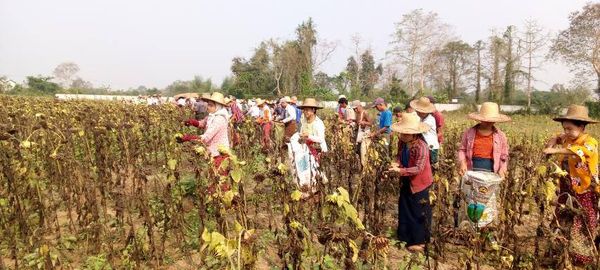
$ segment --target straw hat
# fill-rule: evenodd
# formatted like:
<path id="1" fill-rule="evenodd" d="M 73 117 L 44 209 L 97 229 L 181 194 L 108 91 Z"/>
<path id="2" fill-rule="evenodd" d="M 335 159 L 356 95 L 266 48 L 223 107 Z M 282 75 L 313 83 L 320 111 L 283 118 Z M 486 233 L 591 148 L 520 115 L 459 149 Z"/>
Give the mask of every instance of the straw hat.
<path id="1" fill-rule="evenodd" d="M 318 101 L 316 99 L 312 98 L 307 98 L 301 103 L 303 104 L 297 107 L 301 109 L 306 108 L 311 108 L 322 109 L 323 107 L 319 105 Z"/>
<path id="2" fill-rule="evenodd" d="M 260 98 L 258 98 L 255 100 L 256 106 L 258 106 L 263 105 L 265 102 L 266 101 Z"/>
<path id="3" fill-rule="evenodd" d="M 589 117 L 588 112 L 588 108 L 584 106 L 578 105 L 572 105 L 570 106 L 569 106 L 565 115 L 554 118 L 552 119 L 555 121 L 562 122 L 560 121 L 567 120 L 573 120 L 585 122 L 594 124 L 599 122 Z"/>
<path id="4" fill-rule="evenodd" d="M 422 123 L 420 117 L 413 113 L 402 113 L 402 117 L 400 122 L 392 124 L 391 129 L 395 132 L 402 134 L 420 134 L 428 131 L 431 129 L 429 125 Z"/>
<path id="5" fill-rule="evenodd" d="M 500 113 L 499 106 L 497 103 L 491 102 L 484 102 L 481 106 L 478 112 L 469 114 L 468 117 L 474 120 L 481 122 L 491 122 L 495 123 L 506 122 L 511 121 L 511 118 L 508 116 Z"/>
<path id="6" fill-rule="evenodd" d="M 285 96 L 279 100 L 281 101 L 279 102 L 283 102 L 290 103 L 291 101 L 291 100 L 289 96 Z"/>
<path id="7" fill-rule="evenodd" d="M 412 107 L 415 111 L 423 113 L 432 113 L 436 111 L 436 109 L 434 105 L 430 100 L 429 98 L 425 97 L 421 97 L 421 98 L 414 100 L 410 102 L 410 107 Z"/>
<path id="8" fill-rule="evenodd" d="M 353 109 L 358 108 L 358 107 L 363 105 L 361 104 L 360 100 L 355 100 L 353 101 L 352 102 L 350 106 Z"/>
<path id="9" fill-rule="evenodd" d="M 292 96 L 290 100 L 290 101 L 292 104 L 296 104 L 297 102 L 297 97 L 296 96 Z"/>
<path id="10" fill-rule="evenodd" d="M 223 105 L 227 105 L 224 95 L 218 92 L 213 92 L 209 97 L 205 97 L 204 94 L 201 99 L 206 101 L 210 101 Z"/>

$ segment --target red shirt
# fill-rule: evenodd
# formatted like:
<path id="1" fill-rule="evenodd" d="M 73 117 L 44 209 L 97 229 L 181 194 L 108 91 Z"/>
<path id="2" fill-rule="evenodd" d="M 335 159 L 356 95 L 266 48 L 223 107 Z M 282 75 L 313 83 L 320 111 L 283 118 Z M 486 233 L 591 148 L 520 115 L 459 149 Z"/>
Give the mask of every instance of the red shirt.
<path id="1" fill-rule="evenodd" d="M 408 176 L 410 179 L 411 190 L 413 194 L 422 191 L 428 187 L 433 183 L 433 177 L 430 163 L 429 150 L 427 143 L 423 139 L 418 139 L 409 146 L 409 158 L 408 165 L 402 173 L 399 174 L 402 176 Z M 403 168 L 401 154 L 399 154 L 397 158 L 401 168 Z M 403 149 L 400 146 L 399 149 Z"/>
<path id="2" fill-rule="evenodd" d="M 486 136 L 482 135 L 478 132 L 476 132 L 475 138 L 473 144 L 473 157 L 489 159 L 493 159 L 493 144 L 494 146 L 493 137 L 493 133 L 490 134 Z"/>
<path id="3" fill-rule="evenodd" d="M 432 113 L 432 115 L 436 122 L 436 130 L 438 138 L 438 141 L 441 145 L 443 141 L 443 128 L 445 124 L 444 118 L 441 112 L 437 111 L 436 111 Z"/>

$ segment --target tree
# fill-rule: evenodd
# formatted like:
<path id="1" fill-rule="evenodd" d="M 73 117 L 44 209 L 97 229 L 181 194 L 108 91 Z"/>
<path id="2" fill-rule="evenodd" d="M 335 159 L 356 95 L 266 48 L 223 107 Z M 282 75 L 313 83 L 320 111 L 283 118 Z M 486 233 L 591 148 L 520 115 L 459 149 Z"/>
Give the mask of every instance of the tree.
<path id="1" fill-rule="evenodd" d="M 476 89 L 475 90 L 475 99 L 476 103 L 480 103 L 481 87 L 482 68 L 481 61 L 481 53 L 484 48 L 484 42 L 480 40 L 475 43 L 474 47 L 473 47 L 476 52 L 476 66 L 475 81 L 476 79 L 475 85 Z"/>
<path id="2" fill-rule="evenodd" d="M 580 11 L 573 12 L 569 17 L 570 23 L 569 28 L 562 30 L 554 40 L 550 49 L 550 53 L 549 57 L 556 57 L 564 61 L 570 66 L 572 71 L 578 71 L 583 74 L 595 74 L 597 82 L 596 92 L 600 94 L 600 3 L 589 3 Z"/>
<path id="3" fill-rule="evenodd" d="M 76 79 L 75 76 L 80 70 L 79 66 L 76 64 L 72 62 L 66 62 L 60 64 L 54 69 L 53 73 L 54 77 L 58 80 L 59 84 L 63 87 L 69 87 L 74 80 Z"/>
<path id="4" fill-rule="evenodd" d="M 452 41 L 445 44 L 439 54 L 448 76 L 447 79 L 448 80 L 446 88 L 448 97 L 453 98 L 457 96 L 460 92 L 463 77 L 469 72 L 471 63 L 471 56 L 473 49 L 471 46 L 463 41 Z"/>
<path id="5" fill-rule="evenodd" d="M 47 95 L 53 95 L 62 89 L 59 84 L 50 81 L 54 78 L 50 77 L 37 76 L 37 77 L 32 76 L 28 76 L 26 80 L 27 80 L 27 85 L 29 90 L 35 93 Z"/>
<path id="6" fill-rule="evenodd" d="M 518 61 L 518 56 L 514 53 L 513 48 L 514 33 L 515 26 L 508 26 L 503 36 L 505 40 L 506 50 L 504 55 L 505 57 L 505 66 L 504 73 L 505 77 L 504 82 L 503 101 L 506 105 L 512 101 L 512 97 L 515 90 L 515 74 L 519 71 L 514 68 L 518 67 L 517 63 Z"/>
<path id="7" fill-rule="evenodd" d="M 349 81 L 350 87 L 350 96 L 354 97 L 358 97 L 360 94 L 360 78 L 359 80 L 360 70 L 359 65 L 353 56 L 352 56 L 348 58 L 346 68 L 346 73 Z"/>
<path id="8" fill-rule="evenodd" d="M 548 35 L 544 33 L 544 29 L 534 20 L 527 20 L 525 23 L 524 30 L 519 39 L 525 58 L 526 58 L 524 67 L 526 76 L 527 86 L 526 84 L 527 104 L 527 108 L 531 108 L 531 101 L 532 83 L 535 79 L 533 73 L 535 69 L 540 67 L 533 62 L 537 62 L 540 55 L 540 51 L 546 46 L 546 40 Z"/>
<path id="9" fill-rule="evenodd" d="M 425 76 L 428 72 L 427 68 L 435 66 L 436 59 L 432 57 L 434 52 L 438 50 L 449 38 L 449 26 L 441 22 L 438 17 L 437 13 L 431 12 L 425 13 L 422 9 L 418 9 L 403 15 L 401 21 L 396 24 L 396 28 L 393 34 L 393 47 L 390 52 L 397 58 L 397 62 L 407 68 L 405 74 L 411 96 L 415 94 L 415 78 L 419 79 L 419 90 L 423 92 L 425 85 Z"/>
<path id="10" fill-rule="evenodd" d="M 398 79 L 393 73 L 390 80 L 388 86 L 391 99 L 398 102 L 403 103 L 407 101 L 409 97 L 405 91 L 402 86 L 402 80 Z"/>
<path id="11" fill-rule="evenodd" d="M 502 73 L 500 65 L 501 65 L 506 46 L 504 40 L 496 35 L 491 35 L 487 55 L 489 64 L 488 73 L 486 76 L 488 83 L 488 100 L 497 102 L 502 98 L 500 93 L 503 85 L 502 78 Z"/>
<path id="12" fill-rule="evenodd" d="M 371 93 L 380 76 L 382 73 L 382 69 L 381 65 L 375 66 L 375 62 L 372 54 L 370 50 L 365 50 L 361 56 L 361 67 L 359 72 L 360 88 L 361 94 L 366 97 L 371 96 Z"/>

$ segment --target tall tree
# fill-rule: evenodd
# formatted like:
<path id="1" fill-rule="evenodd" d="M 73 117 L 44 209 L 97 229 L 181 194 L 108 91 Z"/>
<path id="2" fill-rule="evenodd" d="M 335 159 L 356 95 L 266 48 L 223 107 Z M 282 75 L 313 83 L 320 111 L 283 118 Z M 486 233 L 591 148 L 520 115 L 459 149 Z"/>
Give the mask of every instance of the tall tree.
<path id="1" fill-rule="evenodd" d="M 524 29 L 519 39 L 525 59 L 524 67 L 526 78 L 527 108 L 531 108 L 531 103 L 532 83 L 535 79 L 533 74 L 535 70 L 539 68 L 539 64 L 540 52 L 545 48 L 546 42 L 548 36 L 543 28 L 534 20 L 527 20 L 524 25 Z"/>
<path id="2" fill-rule="evenodd" d="M 499 102 L 501 99 L 501 92 L 503 84 L 501 65 L 505 51 L 506 46 L 504 40 L 496 35 L 491 35 L 487 55 L 489 64 L 488 73 L 486 76 L 488 83 L 488 100 L 493 101 Z"/>
<path id="3" fill-rule="evenodd" d="M 505 78 L 504 80 L 503 103 L 509 103 L 512 101 L 512 97 L 515 90 L 515 74 L 519 71 L 515 68 L 519 67 L 517 66 L 518 57 L 514 51 L 513 47 L 514 37 L 514 33 L 515 27 L 511 25 L 512 26 L 508 26 L 503 36 L 505 41 L 506 49 L 504 56 L 505 56 L 505 67 L 504 72 Z"/>
<path id="4" fill-rule="evenodd" d="M 359 76 L 360 72 L 360 68 L 357 62 L 353 56 L 352 56 L 348 58 L 346 68 L 346 73 L 349 80 L 350 88 L 350 95 L 353 97 L 358 97 L 360 94 L 360 88 L 361 90 Z"/>
<path id="5" fill-rule="evenodd" d="M 359 74 L 360 84 L 360 88 L 362 96 L 367 96 L 365 97 L 371 96 L 372 91 L 380 76 L 382 72 L 382 68 L 381 65 L 375 66 L 375 61 L 373 56 L 370 50 L 365 50 L 361 56 L 361 66 Z"/>
<path id="6" fill-rule="evenodd" d="M 469 73 L 471 62 L 471 56 L 473 49 L 471 46 L 463 41 L 452 41 L 445 44 L 439 54 L 440 57 L 447 73 L 447 82 L 446 86 L 448 98 L 455 98 L 460 92 L 463 77 Z"/>
<path id="7" fill-rule="evenodd" d="M 578 71 L 584 74 L 595 74 L 597 82 L 596 92 L 600 94 L 600 3 L 589 3 L 580 11 L 573 12 L 569 17 L 570 23 L 569 28 L 562 30 L 553 42 L 550 50 L 551 52 L 550 57 L 557 57 L 567 63 L 573 71 Z"/>
<path id="8" fill-rule="evenodd" d="M 484 48 L 484 43 L 480 40 L 475 43 L 474 47 L 473 47 L 476 52 L 475 76 L 475 99 L 476 103 L 480 102 L 481 89 L 481 85 L 482 69 L 481 53 Z"/>
<path id="9" fill-rule="evenodd" d="M 56 79 L 57 79 L 59 84 L 63 87 L 69 87 L 71 84 L 76 78 L 75 76 L 80 70 L 79 66 L 75 63 L 71 62 L 66 62 L 60 64 L 54 69 L 53 74 Z"/>
<path id="10" fill-rule="evenodd" d="M 429 12 L 425 13 L 422 9 L 418 9 L 406 14 L 404 14 L 400 22 L 396 23 L 396 28 L 393 34 L 392 48 L 389 52 L 397 57 L 397 62 L 406 67 L 405 76 L 407 80 L 409 91 L 411 95 L 415 94 L 416 79 L 419 81 L 419 90 L 423 92 L 425 85 L 425 77 L 427 73 L 427 69 L 435 63 L 435 59 L 430 56 L 437 50 L 448 40 L 450 29 L 448 25 L 441 22 L 436 12 Z"/>

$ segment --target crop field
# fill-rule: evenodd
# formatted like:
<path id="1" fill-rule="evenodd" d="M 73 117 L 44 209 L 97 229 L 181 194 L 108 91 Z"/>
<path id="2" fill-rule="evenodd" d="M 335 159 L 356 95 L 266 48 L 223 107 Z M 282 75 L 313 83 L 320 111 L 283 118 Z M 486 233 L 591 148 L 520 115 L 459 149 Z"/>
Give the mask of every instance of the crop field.
<path id="1" fill-rule="evenodd" d="M 216 171 L 205 148 L 191 143 L 177 143 L 176 134 L 199 132 L 182 124 L 193 113 L 173 106 L 147 106 L 95 101 L 60 101 L 50 99 L 0 96 L 0 245 L 0 269 L 379 269 L 560 269 L 570 267 L 564 232 L 556 229 L 554 217 L 558 173 L 551 160 L 545 159 L 541 152 L 546 138 L 562 129 L 550 116 L 513 115 L 513 122 L 497 125 L 509 136 L 510 156 L 508 175 L 501 185 L 499 216 L 494 225 L 494 232 L 498 245 L 489 245 L 485 240 L 486 231 L 474 228 L 467 223 L 454 227 L 455 201 L 459 196 L 459 179 L 455 156 L 462 132 L 474 123 L 464 113 L 454 112 L 446 115 L 445 139 L 430 196 L 434 211 L 431 229 L 432 239 L 425 254 L 410 254 L 395 237 L 399 179 L 386 173 L 390 161 L 389 149 L 380 144 L 373 144 L 369 152 L 369 165 L 362 169 L 354 148 L 351 128 L 336 124 L 333 113 L 326 111 L 319 112 L 326 125 L 329 150 L 322 158 L 321 168 L 329 180 L 318 182 L 318 193 L 307 199 L 302 198 L 286 164 L 287 153 L 283 147 L 283 130 L 281 126 L 274 130 L 274 148 L 267 153 L 260 148 L 260 130 L 249 120 L 240 127 L 242 143 L 228 150 L 231 158 Z M 595 137 L 600 134 L 598 127 L 590 126 L 589 132 Z"/>

